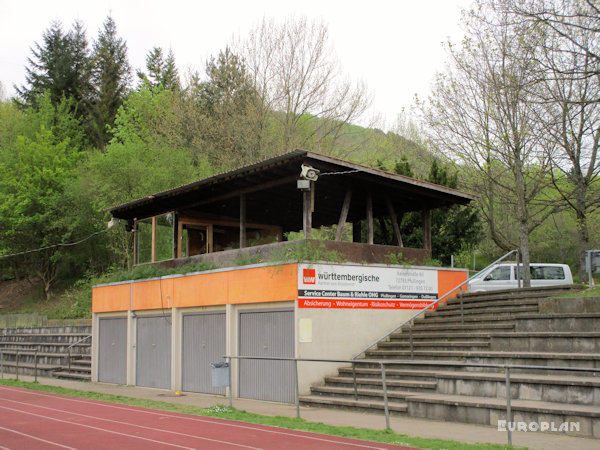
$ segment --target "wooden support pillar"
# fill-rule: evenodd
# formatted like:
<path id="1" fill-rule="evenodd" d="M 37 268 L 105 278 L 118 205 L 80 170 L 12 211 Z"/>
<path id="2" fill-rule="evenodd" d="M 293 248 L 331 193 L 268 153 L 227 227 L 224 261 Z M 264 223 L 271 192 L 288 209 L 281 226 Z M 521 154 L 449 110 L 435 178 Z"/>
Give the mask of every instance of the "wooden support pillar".
<path id="1" fill-rule="evenodd" d="M 423 249 L 431 251 L 432 249 L 431 226 L 431 213 L 428 209 L 422 211 L 423 229 Z"/>
<path id="2" fill-rule="evenodd" d="M 156 245 L 157 229 L 157 225 L 156 216 L 154 216 L 151 220 L 151 262 L 155 262 L 156 260 Z"/>
<path id="3" fill-rule="evenodd" d="M 240 194 L 239 200 L 240 202 L 240 213 L 239 211 L 240 219 L 240 226 L 239 233 L 240 239 L 239 244 L 239 248 L 245 248 L 247 244 L 246 239 L 246 194 Z"/>
<path id="4" fill-rule="evenodd" d="M 400 231 L 398 222 L 394 208 L 390 198 L 386 195 L 386 203 L 388 211 L 388 214 L 390 217 L 396 240 L 396 242 L 399 247 L 403 247 L 403 243 Z"/>
<path id="5" fill-rule="evenodd" d="M 344 226 L 346 222 L 347 217 L 349 210 L 351 200 L 352 192 L 350 188 L 347 188 L 338 223 L 335 240 L 337 241 L 341 241 Z"/>
<path id="6" fill-rule="evenodd" d="M 180 257 L 179 252 L 180 238 L 179 231 L 178 215 L 176 211 L 172 212 L 173 216 L 173 259 L 178 258 Z"/>
<path id="7" fill-rule="evenodd" d="M 374 228 L 373 211 L 372 196 L 369 192 L 366 199 L 366 208 L 367 230 L 367 244 L 373 245 L 374 241 Z"/>
<path id="8" fill-rule="evenodd" d="M 311 190 L 303 191 L 303 231 L 305 239 L 309 239 L 312 226 L 312 181 L 311 183 Z"/>
<path id="9" fill-rule="evenodd" d="M 133 266 L 139 264 L 139 244 L 138 240 L 139 236 L 138 229 L 138 222 L 134 220 L 133 229 L 133 242 L 134 240 L 133 247 Z"/>

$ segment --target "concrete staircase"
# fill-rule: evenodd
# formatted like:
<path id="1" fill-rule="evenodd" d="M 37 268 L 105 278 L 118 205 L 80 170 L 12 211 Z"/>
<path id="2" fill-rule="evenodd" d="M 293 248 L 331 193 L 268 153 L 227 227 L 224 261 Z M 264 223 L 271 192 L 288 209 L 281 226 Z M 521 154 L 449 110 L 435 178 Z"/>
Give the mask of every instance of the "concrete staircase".
<path id="1" fill-rule="evenodd" d="M 506 418 L 506 376 L 502 368 L 455 366 L 462 361 L 467 363 L 600 368 L 600 298 L 548 298 L 572 289 L 554 287 L 466 294 L 460 298 L 452 299 L 415 320 L 411 331 L 406 326 L 357 359 L 354 370 L 349 366 L 339 368 L 335 376 L 326 377 L 322 385 L 312 387 L 311 394 L 300 398 L 304 405 L 339 407 L 380 412 L 384 410 L 381 370 L 378 364 L 369 363 L 363 360 L 386 359 L 395 361 L 386 367 L 386 382 L 390 413 L 440 420 L 493 425 Z M 517 422 L 554 423 L 556 428 L 566 422 L 579 424 L 579 431 L 571 429 L 569 434 L 600 438 L 600 373 L 529 368 L 510 370 L 512 419 Z M 356 393 L 353 387 L 356 375 Z"/>
<path id="2" fill-rule="evenodd" d="M 2 354 L 1 366 L 4 373 L 16 373 L 17 369 L 20 375 L 34 375 L 36 370 L 38 376 L 50 376 L 88 381 L 91 379 L 91 338 L 83 340 L 91 334 L 91 326 L 61 326 L 54 327 L 8 328 L 0 329 L 0 350 Z"/>

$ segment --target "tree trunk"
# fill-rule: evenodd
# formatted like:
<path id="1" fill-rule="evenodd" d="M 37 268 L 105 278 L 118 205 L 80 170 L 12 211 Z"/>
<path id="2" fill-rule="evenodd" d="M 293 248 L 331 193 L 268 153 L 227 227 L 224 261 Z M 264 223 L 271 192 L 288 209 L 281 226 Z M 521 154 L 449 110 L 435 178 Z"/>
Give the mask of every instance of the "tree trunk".
<path id="1" fill-rule="evenodd" d="M 580 282 L 587 280 L 586 267 L 586 251 L 589 250 L 589 237 L 587 225 L 585 191 L 585 186 L 582 186 L 582 183 L 578 183 L 576 190 L 576 221 L 578 241 L 579 273 Z"/>

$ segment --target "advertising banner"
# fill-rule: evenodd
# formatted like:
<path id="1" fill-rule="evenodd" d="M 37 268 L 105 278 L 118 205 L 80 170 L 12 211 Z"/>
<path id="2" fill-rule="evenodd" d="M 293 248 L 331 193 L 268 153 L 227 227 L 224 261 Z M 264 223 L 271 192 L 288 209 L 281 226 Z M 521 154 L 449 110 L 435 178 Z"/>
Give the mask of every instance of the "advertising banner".
<path id="1" fill-rule="evenodd" d="M 300 308 L 351 308 L 374 309 L 422 309 L 438 298 L 438 274 L 437 270 L 406 268 L 372 267 L 326 264 L 298 264 L 298 304 Z"/>

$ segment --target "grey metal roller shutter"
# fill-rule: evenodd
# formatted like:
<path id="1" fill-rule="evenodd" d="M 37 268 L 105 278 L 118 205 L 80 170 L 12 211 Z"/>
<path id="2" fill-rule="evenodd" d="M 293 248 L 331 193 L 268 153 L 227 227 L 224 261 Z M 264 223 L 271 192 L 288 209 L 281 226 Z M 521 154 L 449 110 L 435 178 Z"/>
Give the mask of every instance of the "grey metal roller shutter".
<path id="1" fill-rule="evenodd" d="M 127 318 L 99 318 L 99 325 L 98 366 L 98 381 L 103 382 L 121 384 L 126 384 L 127 378 Z"/>
<path id="2" fill-rule="evenodd" d="M 151 317 L 137 317 L 136 368 L 136 385 L 141 386 L 170 389 L 171 385 L 171 316 L 155 316 Z"/>
<path id="3" fill-rule="evenodd" d="M 240 356 L 249 356 L 294 357 L 294 310 L 280 310 L 278 311 L 254 311 L 240 312 L 239 352 Z M 240 360 L 239 382 L 240 392 L 240 397 L 293 403 L 295 399 L 295 377 L 293 361 Z"/>
<path id="4" fill-rule="evenodd" d="M 225 312 L 221 313 L 200 313 L 184 314 L 183 319 L 182 366 L 182 389 L 186 391 L 226 395 L 226 388 L 216 388 L 212 386 L 211 369 L 210 363 L 222 361 L 226 351 L 226 323 Z"/>

